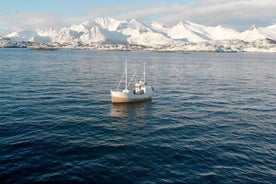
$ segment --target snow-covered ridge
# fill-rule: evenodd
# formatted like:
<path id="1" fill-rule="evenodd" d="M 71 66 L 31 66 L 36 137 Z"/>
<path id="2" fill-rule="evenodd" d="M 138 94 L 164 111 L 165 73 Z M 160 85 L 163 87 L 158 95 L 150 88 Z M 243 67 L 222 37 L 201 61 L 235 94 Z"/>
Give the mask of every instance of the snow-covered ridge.
<path id="1" fill-rule="evenodd" d="M 53 28 L 44 31 L 42 30 L 24 30 L 11 33 L 5 36 L 6 37 L 15 42 L 32 42 L 54 44 L 59 44 L 74 47 L 87 47 L 95 45 L 111 44 L 116 45 L 138 45 L 149 48 L 156 49 L 189 50 L 187 45 L 193 48 L 200 45 L 200 48 L 194 48 L 201 50 L 203 45 L 213 44 L 213 49 L 218 49 L 217 43 L 232 43 L 225 47 L 236 48 L 233 41 L 236 40 L 236 43 L 253 43 L 253 42 L 261 44 L 267 43 L 270 44 L 265 46 L 270 53 L 272 48 L 273 53 L 275 49 L 276 31 L 276 25 L 272 25 L 267 27 L 261 27 L 257 28 L 254 26 L 243 32 L 238 32 L 232 29 L 225 28 L 220 25 L 214 27 L 201 25 L 188 21 L 180 21 L 177 25 L 170 27 L 165 27 L 165 26 L 154 21 L 151 25 L 147 25 L 135 19 L 129 20 L 118 20 L 111 18 L 103 17 L 105 18 L 97 18 L 93 21 L 86 21 L 78 25 L 74 25 L 57 30 Z M 271 40 L 265 42 L 259 40 Z M 205 49 L 211 49 L 206 46 L 205 45 Z"/>

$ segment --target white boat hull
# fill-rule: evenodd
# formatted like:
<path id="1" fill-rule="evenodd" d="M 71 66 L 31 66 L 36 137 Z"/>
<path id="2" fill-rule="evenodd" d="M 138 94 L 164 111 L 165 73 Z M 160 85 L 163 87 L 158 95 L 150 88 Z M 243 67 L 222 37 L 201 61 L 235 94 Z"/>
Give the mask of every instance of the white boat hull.
<path id="1" fill-rule="evenodd" d="M 112 91 L 111 89 L 111 97 L 112 103 L 127 103 L 136 102 L 147 101 L 152 99 L 153 93 L 152 87 L 148 86 L 147 86 L 143 94 L 139 94 L 135 93 L 132 91 L 126 90 L 128 91 Z"/>

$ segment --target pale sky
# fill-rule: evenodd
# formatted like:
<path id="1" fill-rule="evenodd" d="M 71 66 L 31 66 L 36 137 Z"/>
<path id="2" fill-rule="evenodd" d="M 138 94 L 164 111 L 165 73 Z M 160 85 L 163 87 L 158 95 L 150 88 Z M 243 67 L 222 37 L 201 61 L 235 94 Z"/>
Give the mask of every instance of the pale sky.
<path id="1" fill-rule="evenodd" d="M 168 27 L 170 27 L 181 21 L 190 21 L 208 26 L 215 26 L 220 25 L 242 31 L 254 24 L 258 27 L 268 26 L 276 23 L 276 0 L 141 0 L 137 1 L 117 0 L 41 0 L 0 0 L 0 35 L 19 30 L 26 30 L 56 28 L 58 29 L 62 27 L 93 20 L 97 17 L 110 17 L 121 20 L 136 18 L 136 19 L 145 23 L 150 23 L 154 21 L 161 23 Z"/>

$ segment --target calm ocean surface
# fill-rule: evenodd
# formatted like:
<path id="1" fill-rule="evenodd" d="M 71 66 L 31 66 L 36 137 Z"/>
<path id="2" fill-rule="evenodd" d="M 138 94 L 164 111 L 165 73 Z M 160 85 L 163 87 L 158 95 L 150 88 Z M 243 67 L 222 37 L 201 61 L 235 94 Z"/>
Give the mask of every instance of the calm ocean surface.
<path id="1" fill-rule="evenodd" d="M 174 53 L 103 51 L 68 50 L 46 51 L 34 51 L 27 49 L 0 49 L 0 183 L 200 183 L 275 183 L 276 179 L 276 55 L 261 53 L 192 53 L 188 54 Z M 127 105 L 111 105 L 109 90 L 116 88 L 122 75 L 125 59 L 128 59 L 130 67 L 141 66 L 146 61 L 148 83 L 153 85 L 156 93 L 152 102 Z"/>

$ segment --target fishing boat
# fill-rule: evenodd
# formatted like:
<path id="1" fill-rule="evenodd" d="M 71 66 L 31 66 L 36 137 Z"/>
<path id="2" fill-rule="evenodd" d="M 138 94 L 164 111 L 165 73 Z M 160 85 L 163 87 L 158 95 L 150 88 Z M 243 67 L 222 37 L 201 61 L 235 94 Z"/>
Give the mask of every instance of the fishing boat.
<path id="1" fill-rule="evenodd" d="M 127 62 L 126 60 L 125 67 L 125 71 L 120 81 L 116 90 L 110 90 L 112 103 L 125 103 L 138 102 L 151 100 L 153 95 L 154 91 L 153 87 L 147 84 L 146 79 L 146 77 L 145 62 L 144 65 L 143 79 L 135 82 L 133 82 L 135 78 L 135 72 L 131 79 L 128 82 L 128 69 Z M 122 83 L 124 84 L 124 88 L 120 89 Z"/>

